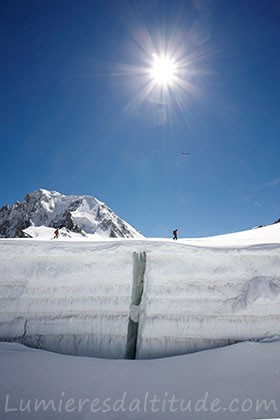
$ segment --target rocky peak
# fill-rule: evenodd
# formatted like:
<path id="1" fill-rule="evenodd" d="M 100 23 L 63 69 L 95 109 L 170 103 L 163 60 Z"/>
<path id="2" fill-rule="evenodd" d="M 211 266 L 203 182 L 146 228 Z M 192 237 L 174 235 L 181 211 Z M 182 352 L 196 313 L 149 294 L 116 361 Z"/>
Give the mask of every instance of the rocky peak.
<path id="1" fill-rule="evenodd" d="M 24 237 L 29 236 L 24 230 L 31 226 L 37 227 L 42 226 L 57 228 L 64 228 L 82 235 L 91 234 L 96 234 L 102 237 L 142 237 L 142 235 L 131 226 L 119 217 L 105 204 L 93 197 L 89 196 L 67 196 L 55 191 L 50 191 L 43 189 L 38 190 L 27 194 L 22 202 L 16 201 L 10 208 L 7 204 L 0 209 L 0 237 Z"/>

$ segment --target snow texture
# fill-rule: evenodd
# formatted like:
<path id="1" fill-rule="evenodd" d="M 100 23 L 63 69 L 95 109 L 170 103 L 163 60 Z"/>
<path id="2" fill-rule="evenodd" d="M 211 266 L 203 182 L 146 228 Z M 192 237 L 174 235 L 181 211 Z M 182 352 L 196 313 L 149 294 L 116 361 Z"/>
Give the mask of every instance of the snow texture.
<path id="1" fill-rule="evenodd" d="M 269 339 L 280 334 L 280 224 L 240 233 L 211 238 L 173 240 L 133 239 L 116 239 L 96 241 L 81 237 L 79 241 L 69 237 L 51 241 L 31 239 L 0 239 L 0 336 L 2 341 L 16 341 L 34 347 L 72 355 L 82 355 L 111 358 L 124 358 L 126 352 L 129 316 L 133 316 L 131 302 L 133 279 L 138 274 L 133 271 L 134 253 L 146 255 L 143 295 L 139 307 L 140 312 L 136 357 L 140 359 L 184 354 L 247 340 Z"/>

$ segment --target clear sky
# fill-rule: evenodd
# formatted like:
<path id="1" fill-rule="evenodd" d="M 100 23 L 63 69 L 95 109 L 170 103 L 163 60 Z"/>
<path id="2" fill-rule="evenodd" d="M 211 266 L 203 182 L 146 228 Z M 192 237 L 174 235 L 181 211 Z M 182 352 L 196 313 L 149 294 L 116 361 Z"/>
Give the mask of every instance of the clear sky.
<path id="1" fill-rule="evenodd" d="M 115 212 L 147 236 L 169 237 L 174 228 L 178 228 L 178 236 L 188 237 L 203 236 L 242 230 L 261 224 L 269 224 L 280 216 L 280 0 L 128 0 L 75 0 L 21 1 L 1 1 L 0 26 L 0 43 L 1 61 L 0 72 L 1 154 L 0 177 L 0 205 L 23 199 L 26 193 L 42 188 L 58 191 L 65 194 L 91 194 L 109 205 Z"/>

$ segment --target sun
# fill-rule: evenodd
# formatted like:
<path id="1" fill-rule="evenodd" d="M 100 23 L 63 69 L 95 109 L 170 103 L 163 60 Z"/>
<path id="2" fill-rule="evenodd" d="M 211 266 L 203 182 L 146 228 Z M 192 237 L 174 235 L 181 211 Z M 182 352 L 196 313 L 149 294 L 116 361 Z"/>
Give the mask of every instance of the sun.
<path id="1" fill-rule="evenodd" d="M 137 115 L 147 120 L 155 120 L 157 125 L 164 125 L 167 120 L 172 117 L 178 108 L 184 116 L 190 113 L 188 105 L 193 98 L 200 94 L 200 88 L 197 83 L 199 81 L 198 76 L 198 66 L 196 62 L 198 60 L 191 50 L 188 51 L 183 38 L 180 43 L 180 36 L 175 33 L 166 39 L 160 36 L 154 40 L 147 31 L 143 31 L 140 38 L 133 45 L 131 61 L 127 63 L 123 62 L 118 62 L 114 72 L 109 71 L 124 93 L 124 87 L 128 99 L 123 112 L 124 115 Z M 201 54 L 198 59 L 201 60 Z"/>
<path id="2" fill-rule="evenodd" d="M 175 81 L 176 77 L 176 65 L 174 61 L 166 55 L 162 55 L 152 54 L 153 60 L 151 67 L 150 74 L 153 83 L 161 87 L 171 87 Z"/>

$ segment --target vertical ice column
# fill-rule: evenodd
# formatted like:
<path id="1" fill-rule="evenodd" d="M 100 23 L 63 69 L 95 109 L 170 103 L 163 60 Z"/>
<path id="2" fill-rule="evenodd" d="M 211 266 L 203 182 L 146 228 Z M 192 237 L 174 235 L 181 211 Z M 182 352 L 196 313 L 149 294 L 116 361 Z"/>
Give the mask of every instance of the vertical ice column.
<path id="1" fill-rule="evenodd" d="M 137 340 L 139 321 L 140 305 L 142 298 L 143 291 L 144 285 L 144 277 L 146 266 L 146 251 L 138 253 L 136 252 L 133 253 L 133 281 L 130 311 L 128 326 L 127 340 L 126 351 L 126 359 L 135 359 L 136 356 Z"/>

